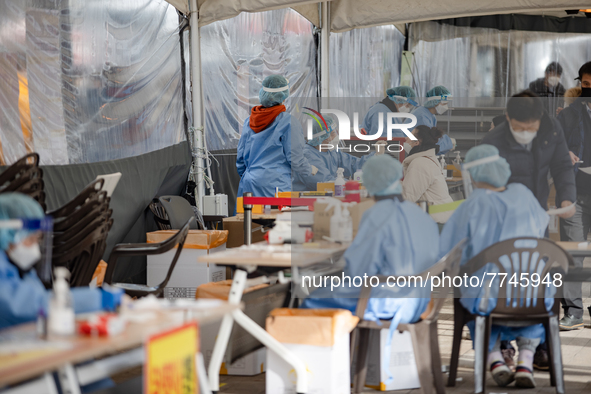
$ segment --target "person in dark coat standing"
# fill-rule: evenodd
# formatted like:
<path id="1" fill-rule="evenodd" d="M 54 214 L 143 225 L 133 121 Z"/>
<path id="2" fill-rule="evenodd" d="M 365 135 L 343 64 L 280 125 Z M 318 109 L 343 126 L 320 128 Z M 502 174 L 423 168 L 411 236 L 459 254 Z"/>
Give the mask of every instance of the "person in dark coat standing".
<path id="1" fill-rule="evenodd" d="M 563 108 L 564 104 L 563 98 L 567 89 L 559 82 L 562 76 L 563 70 L 562 66 L 557 62 L 552 62 L 545 68 L 545 75 L 543 78 L 539 78 L 529 84 L 529 90 L 542 98 L 546 110 L 550 116 L 555 116 Z"/>
<path id="2" fill-rule="evenodd" d="M 581 96 L 559 114 L 558 119 L 564 131 L 572 164 L 573 164 L 577 190 L 576 213 L 572 218 L 562 219 L 560 224 L 561 240 L 568 241 L 585 242 L 591 226 L 591 176 L 580 169 L 591 166 L 591 61 L 580 67 L 578 79 L 581 83 Z M 566 282 L 563 288 L 564 299 L 562 301 L 564 315 L 559 324 L 561 330 L 574 330 L 583 328 L 583 317 L 582 288 L 581 283 L 570 283 Z M 583 258 L 574 258 L 575 266 L 583 266 Z"/>
<path id="3" fill-rule="evenodd" d="M 502 123 L 486 134 L 482 141 L 483 144 L 494 145 L 499 151 L 500 156 L 506 159 L 510 166 L 511 176 L 508 183 L 522 183 L 532 191 L 543 209 L 548 210 L 547 202 L 549 195 L 549 175 L 553 178 L 556 189 L 556 207 L 570 207 L 576 200 L 576 190 L 574 172 L 567 145 L 561 125 L 557 120 L 546 113 L 541 99 L 534 93 L 527 90 L 513 96 L 508 100 L 506 117 L 507 121 Z M 549 366 L 546 346 L 542 343 L 535 352 L 533 365 L 538 369 L 547 370 Z M 559 217 L 566 219 L 574 215 L 576 209 L 572 209 Z M 511 351 L 512 347 L 508 344 L 504 344 L 507 352 Z"/>

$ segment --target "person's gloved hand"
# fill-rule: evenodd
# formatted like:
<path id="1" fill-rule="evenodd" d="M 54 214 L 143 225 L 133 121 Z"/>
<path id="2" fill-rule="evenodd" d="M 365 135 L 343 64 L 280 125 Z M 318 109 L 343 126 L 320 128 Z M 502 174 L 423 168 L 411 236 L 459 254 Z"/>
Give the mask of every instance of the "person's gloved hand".
<path id="1" fill-rule="evenodd" d="M 124 291 L 119 288 L 113 287 L 105 283 L 104 283 L 101 289 L 102 301 L 102 309 L 108 311 L 114 311 L 120 305 L 122 296 L 124 295 Z"/>
<path id="2" fill-rule="evenodd" d="M 318 172 L 318 168 L 313 165 L 311 165 L 311 168 L 312 176 L 316 175 Z"/>
<path id="3" fill-rule="evenodd" d="M 375 147 L 376 155 L 380 155 L 385 153 L 386 147 L 388 145 L 386 141 L 380 140 L 378 140 L 374 145 Z"/>

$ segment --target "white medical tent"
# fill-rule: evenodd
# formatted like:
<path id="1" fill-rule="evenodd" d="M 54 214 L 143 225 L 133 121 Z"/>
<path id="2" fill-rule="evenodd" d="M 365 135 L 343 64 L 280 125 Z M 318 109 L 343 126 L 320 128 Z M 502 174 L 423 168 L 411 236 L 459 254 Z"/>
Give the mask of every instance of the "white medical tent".
<path id="1" fill-rule="evenodd" d="M 572 17 L 565 11 L 588 8 L 589 0 L 500 0 L 496 1 L 434 0 L 337 0 L 325 2 L 270 0 L 130 0 L 123 1 L 77 0 L 37 2 L 32 0 L 3 0 L 0 4 L 0 165 L 8 165 L 31 150 L 41 153 L 49 209 L 55 209 L 71 199 L 97 175 L 119 171 L 125 174 L 111 201 L 115 223 L 110 233 L 106 257 L 114 244 L 121 242 L 142 242 L 153 221 L 145 207 L 158 195 L 183 193 L 190 166 L 201 196 L 207 192 L 202 178 L 215 179 L 214 191 L 229 194 L 232 202 L 236 192 L 235 151 L 242 123 L 257 100 L 261 80 L 270 73 L 289 75 L 292 96 L 306 98 L 359 96 L 382 99 L 386 88 L 400 82 L 401 52 L 414 52 L 413 85 L 420 95 L 436 83 L 451 84 L 455 96 L 506 97 L 516 88 L 537 77 L 551 60 L 561 60 L 570 83 L 582 61 L 591 60 L 591 21 L 584 12 Z M 142 281 L 146 263 L 129 263 L 117 281 Z M 195 140 L 192 153 L 188 147 L 187 140 Z"/>

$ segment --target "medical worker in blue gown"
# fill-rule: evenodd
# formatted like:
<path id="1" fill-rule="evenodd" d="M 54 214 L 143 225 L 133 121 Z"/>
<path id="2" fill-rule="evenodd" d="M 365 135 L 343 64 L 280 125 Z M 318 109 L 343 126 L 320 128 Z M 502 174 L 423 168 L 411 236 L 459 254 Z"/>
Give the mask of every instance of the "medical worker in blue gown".
<path id="1" fill-rule="evenodd" d="M 253 196 L 264 197 L 274 197 L 277 188 L 281 191 L 292 191 L 292 173 L 303 177 L 315 175 L 318 170 L 308 162 L 304 155 L 304 135 L 299 121 L 288 113 L 283 103 L 289 95 L 289 87 L 287 79 L 279 75 L 271 75 L 264 79 L 259 95 L 261 105 L 253 108 L 250 115 L 244 123 L 240 140 L 238 145 L 236 167 L 241 178 L 238 191 L 238 196 L 242 196 L 244 192 L 252 192 Z"/>
<path id="2" fill-rule="evenodd" d="M 389 155 L 379 155 L 369 159 L 363 167 L 363 182 L 369 193 L 375 197 L 376 204 L 365 212 L 361 221 L 357 235 L 344 255 L 346 262 L 344 274 L 351 277 L 369 275 L 413 275 L 421 273 L 436 263 L 438 253 L 436 245 L 439 241 L 438 227 L 432 219 L 415 204 L 403 200 L 400 180 L 402 176 L 402 165 Z M 428 304 L 430 297 L 430 286 L 421 287 L 390 288 L 386 286 L 373 288 L 364 318 L 369 320 L 392 319 L 391 328 L 393 333 L 399 323 L 410 323 L 418 321 Z M 346 284 L 331 291 L 330 287 L 316 289 L 303 303 L 304 308 L 342 308 L 355 312 L 360 288 Z"/>
<path id="3" fill-rule="evenodd" d="M 47 317 L 48 302 L 51 294 L 44 286 L 33 268 L 41 257 L 39 242 L 40 233 L 34 231 L 0 228 L 0 329 L 23 323 L 35 321 L 39 313 L 43 311 Z M 105 308 L 114 308 L 121 298 L 122 291 L 117 290 L 107 291 L 95 288 L 81 287 L 71 289 L 73 298 L 75 312 L 80 313 L 96 311 Z M 45 215 L 40 205 L 30 197 L 19 193 L 0 194 L 0 222 L 12 219 L 43 219 Z"/>
<path id="4" fill-rule="evenodd" d="M 339 137 L 336 122 L 330 117 L 325 117 L 328 131 L 324 125 L 320 126 L 316 123 L 313 124 L 313 138 L 306 143 L 304 150 L 304 154 L 307 160 L 318 169 L 317 175 L 305 177 L 294 174 L 293 191 L 305 191 L 316 190 L 318 182 L 330 182 L 335 180 L 338 168 L 344 168 L 344 178 L 350 178 L 357 170 L 361 169 L 363 165 L 369 158 L 374 156 L 374 153 L 368 154 L 358 158 L 344 151 L 335 149 L 339 143 Z M 385 150 L 386 141 L 376 141 L 374 144 L 375 154 L 383 154 Z"/>
<path id="5" fill-rule="evenodd" d="M 371 106 L 364 118 L 361 126 L 363 130 L 361 132 L 369 135 L 376 134 L 380 128 L 379 116 L 382 115 L 382 137 L 387 137 L 387 113 L 393 112 L 406 113 L 410 113 L 414 107 L 419 105 L 416 101 L 416 93 L 411 87 L 405 86 L 400 86 L 395 88 L 391 88 L 387 90 L 387 96 L 381 101 Z M 394 129 L 392 135 L 394 137 L 407 137 L 401 130 Z M 404 119 L 394 118 L 394 123 L 406 123 L 411 122 L 409 118 Z"/>
<path id="6" fill-rule="evenodd" d="M 506 185 L 511 173 L 509 164 L 500 156 L 497 147 L 484 144 L 468 150 L 464 163 L 467 167 L 476 188 L 469 198 L 457 208 L 442 230 L 440 241 L 440 255 L 444 255 L 452 249 L 455 244 L 464 238 L 469 239 L 462 260 L 462 265 L 483 250 L 498 242 L 516 237 L 536 237 L 543 238 L 549 222 L 549 217 L 530 190 L 522 184 L 514 183 Z M 493 378 L 500 387 L 505 386 L 515 380 L 518 387 L 536 387 L 532 372 L 533 356 L 539 343 L 545 339 L 545 332 L 542 324 L 525 327 L 509 327 L 494 325 L 491 334 L 488 361 Z M 462 294 L 461 303 L 470 313 L 486 316 L 496 306 L 497 298 L 482 298 L 485 289 L 477 287 L 465 287 L 460 289 Z M 500 340 L 516 340 L 519 351 L 517 367 L 515 373 L 510 370 L 505 363 L 500 350 Z M 545 301 L 546 307 L 549 311 L 553 304 L 553 298 L 549 297 Z M 482 271 L 474 274 L 480 278 L 489 267 L 484 267 Z M 474 326 L 473 322 L 469 325 L 472 335 Z M 490 272 L 496 271 L 496 267 L 491 267 Z M 550 288 L 552 294 L 556 289 Z"/>
<path id="7" fill-rule="evenodd" d="M 435 114 L 441 115 L 448 111 L 452 96 L 449 90 L 443 86 L 436 86 L 428 91 L 426 95 L 426 101 L 424 105 L 416 107 L 411 113 L 417 117 L 417 126 L 424 125 L 432 128 L 437 125 L 437 119 Z M 440 147 L 439 152 L 440 155 L 445 154 L 454 148 L 453 142 L 447 134 L 444 134 L 440 139 L 437 144 Z"/>

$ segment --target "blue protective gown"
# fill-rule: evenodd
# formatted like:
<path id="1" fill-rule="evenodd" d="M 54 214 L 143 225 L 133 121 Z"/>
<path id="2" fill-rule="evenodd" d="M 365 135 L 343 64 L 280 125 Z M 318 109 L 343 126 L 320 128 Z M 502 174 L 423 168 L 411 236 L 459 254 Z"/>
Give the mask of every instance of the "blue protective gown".
<path id="1" fill-rule="evenodd" d="M 356 237 L 344 256 L 346 263 L 344 274 L 351 277 L 369 275 L 414 275 L 425 271 L 437 262 L 437 248 L 427 247 L 438 243 L 438 227 L 432 219 L 415 204 L 391 199 L 379 201 L 364 214 Z M 430 298 L 430 286 L 412 288 L 390 288 L 386 286 L 373 288 L 364 318 L 369 320 L 384 319 L 392 319 L 392 326 L 394 331 L 399 323 L 410 323 L 418 321 L 421 314 L 425 310 Z M 302 307 L 311 308 L 342 308 L 355 312 L 360 288 L 346 285 L 331 291 L 330 287 L 317 289 L 303 303 Z"/>
<path id="2" fill-rule="evenodd" d="M 384 104 L 379 102 L 371 106 L 364 118 L 362 123 L 362 127 L 366 130 L 368 134 L 375 134 L 379 129 L 380 124 L 379 121 L 379 114 L 382 113 L 382 137 L 387 137 L 387 113 L 393 112 Z M 400 130 L 393 130 L 392 137 L 406 137 L 406 135 Z M 410 119 L 404 119 L 394 118 L 393 121 L 394 123 L 399 124 L 407 122 L 410 122 Z"/>
<path id="3" fill-rule="evenodd" d="M 304 155 L 304 135 L 299 121 L 286 112 L 281 112 L 266 129 L 256 134 L 249 126 L 250 117 L 245 121 L 237 150 L 237 169 L 241 178 L 238 191 L 238 196 L 242 196 L 244 192 L 252 192 L 254 197 L 274 197 L 276 186 L 281 191 L 292 191 L 292 172 L 301 176 L 311 176 L 311 165 Z"/>
<path id="4" fill-rule="evenodd" d="M 417 126 L 423 125 L 431 128 L 436 127 L 437 123 L 437 119 L 435 115 L 430 112 L 430 110 L 425 107 L 421 106 L 415 108 L 411 113 L 417 117 Z M 453 143 L 448 135 L 444 134 L 439 140 L 436 144 L 440 147 L 438 155 L 442 155 L 447 153 L 453 149 Z"/>
<path id="5" fill-rule="evenodd" d="M 465 264 L 473 257 L 488 247 L 498 242 L 517 237 L 532 237 L 543 238 L 550 219 L 545 211 L 541 208 L 535 197 L 528 188 L 521 184 L 514 183 L 508 185 L 506 190 L 502 192 L 495 192 L 484 189 L 476 189 L 465 202 L 459 206 L 444 226 L 440 239 L 440 255 L 447 254 L 462 238 L 467 238 L 468 242 L 464 250 L 461 265 Z M 461 303 L 470 313 L 481 315 L 487 315 L 496 307 L 498 290 L 493 282 L 490 298 L 483 298 L 488 284 L 482 287 L 462 287 L 460 290 L 462 294 Z M 545 332 L 542 324 L 525 327 L 509 327 L 493 325 L 489 347 L 491 351 L 500 334 L 503 340 L 512 340 L 519 336 L 530 338 L 541 338 L 543 343 L 545 338 Z M 556 289 L 550 288 L 545 301 L 546 307 L 549 311 L 554 303 L 553 294 Z M 499 272 L 492 264 L 476 272 L 474 276 L 481 278 L 484 272 Z M 468 325 L 472 333 L 474 326 L 473 322 Z"/>
<path id="6" fill-rule="evenodd" d="M 317 187 L 317 182 L 327 182 L 334 181 L 336 177 L 338 168 L 344 168 L 344 178 L 350 178 L 357 170 L 361 169 L 366 160 L 373 156 L 376 153 L 372 153 L 359 158 L 342 151 L 326 151 L 320 152 L 315 148 L 305 143 L 304 151 L 304 155 L 310 164 L 318 168 L 317 174 L 313 176 L 301 176 L 298 174 L 294 174 L 293 191 L 314 191 Z"/>
<path id="7" fill-rule="evenodd" d="M 18 269 L 10 262 L 4 252 L 0 250 L 0 329 L 6 328 L 13 325 L 35 321 L 40 311 L 44 311 L 46 316 L 51 292 L 46 290 L 33 269 L 20 278 Z M 102 299 L 101 290 L 96 288 L 81 287 L 71 289 L 76 313 L 85 313 L 100 310 L 102 305 Z"/>

